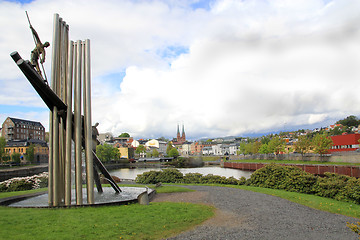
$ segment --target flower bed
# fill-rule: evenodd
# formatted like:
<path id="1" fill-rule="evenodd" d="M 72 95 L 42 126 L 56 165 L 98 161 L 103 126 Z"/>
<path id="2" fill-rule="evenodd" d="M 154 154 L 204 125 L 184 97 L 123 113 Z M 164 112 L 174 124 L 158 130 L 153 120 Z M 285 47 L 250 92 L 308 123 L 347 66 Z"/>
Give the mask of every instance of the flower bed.
<path id="1" fill-rule="evenodd" d="M 48 173 L 44 172 L 37 175 L 30 176 L 26 177 L 20 177 L 12 178 L 2 182 L 0 182 L 0 192 L 4 192 L 19 191 L 35 189 L 46 187 L 47 187 L 48 183 Z"/>

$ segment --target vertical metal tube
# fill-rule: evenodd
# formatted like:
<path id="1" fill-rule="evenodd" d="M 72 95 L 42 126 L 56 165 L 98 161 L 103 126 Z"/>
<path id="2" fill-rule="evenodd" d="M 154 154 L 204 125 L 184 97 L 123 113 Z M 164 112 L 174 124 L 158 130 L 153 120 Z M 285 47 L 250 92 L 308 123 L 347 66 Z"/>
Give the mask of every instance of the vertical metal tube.
<path id="1" fill-rule="evenodd" d="M 57 107 L 54 107 L 53 112 L 53 160 L 54 158 L 53 171 L 54 177 L 53 200 L 54 206 L 59 206 L 60 202 L 59 189 L 59 142 L 59 120 Z"/>
<path id="2" fill-rule="evenodd" d="M 81 206 L 82 202 L 82 164 L 81 153 L 82 137 L 81 132 L 82 134 L 81 123 L 82 122 L 81 115 L 81 60 L 82 52 L 81 41 L 77 41 L 76 46 L 76 65 L 74 87 L 74 102 L 75 134 L 75 173 L 76 195 L 76 204 Z"/>
<path id="3" fill-rule="evenodd" d="M 66 79 L 67 51 L 68 47 L 65 45 L 67 36 L 66 31 L 66 24 L 63 20 L 61 23 L 61 34 L 60 51 L 59 58 L 60 56 L 59 67 L 59 89 L 58 94 L 63 102 L 66 102 Z M 63 203 L 65 198 L 65 148 L 66 144 L 65 140 L 65 116 L 61 116 L 59 124 L 59 174 L 58 178 L 59 180 L 59 198 L 61 203 Z"/>
<path id="4" fill-rule="evenodd" d="M 85 42 L 85 56 L 84 60 L 85 64 L 84 75 L 84 96 L 85 96 L 84 100 L 85 130 L 85 142 L 86 150 L 85 148 L 86 154 L 86 165 L 87 187 L 87 200 L 88 204 L 94 204 L 94 183 L 93 166 L 92 143 L 92 135 L 91 112 L 91 82 L 90 59 L 90 41 L 88 38 Z"/>
<path id="5" fill-rule="evenodd" d="M 53 168 L 54 164 L 54 156 L 53 151 L 54 147 L 53 134 L 53 115 L 54 115 L 53 111 L 54 110 L 50 111 L 49 122 L 49 163 L 48 170 L 49 174 L 48 187 L 48 202 L 50 206 L 54 206 L 54 199 L 53 197 L 54 193 L 54 172 Z M 59 15 L 55 13 L 53 23 L 53 41 L 52 55 L 51 78 L 51 87 L 53 91 L 56 87 L 56 74 L 57 58 L 58 54 L 57 49 L 58 51 L 57 44 L 58 46 L 59 28 Z"/>
<path id="6" fill-rule="evenodd" d="M 72 140 L 72 93 L 73 71 L 73 52 L 74 48 L 73 45 L 73 41 L 71 41 L 70 40 L 68 53 L 69 53 L 68 57 L 67 86 L 67 98 L 66 103 L 68 107 L 67 109 L 66 124 L 66 144 L 65 167 L 65 205 L 70 207 L 71 203 L 71 166 Z"/>

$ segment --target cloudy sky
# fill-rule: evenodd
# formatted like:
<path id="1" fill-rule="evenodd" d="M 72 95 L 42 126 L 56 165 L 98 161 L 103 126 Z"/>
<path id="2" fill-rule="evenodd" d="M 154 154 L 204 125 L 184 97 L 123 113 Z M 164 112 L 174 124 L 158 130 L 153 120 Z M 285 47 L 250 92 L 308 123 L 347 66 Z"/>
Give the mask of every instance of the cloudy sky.
<path id="1" fill-rule="evenodd" d="M 0 0 L 0 123 L 8 116 L 39 121 L 48 129 L 48 109 L 8 55 L 15 50 L 27 60 L 34 45 L 25 14 L 27 9 L 33 25 L 43 42 L 48 41 L 52 44 L 52 29 L 54 13 L 58 13 L 70 26 L 70 40 L 91 40 L 92 90 L 92 123 L 99 122 L 99 132 L 112 132 L 115 136 L 126 131 L 136 138 L 175 137 L 177 124 L 184 124 L 187 138 L 196 139 L 201 137 L 244 136 L 272 132 L 325 126 L 349 115 L 360 116 L 360 96 L 359 91 L 360 69 L 360 1 L 356 0 L 145 0 L 44 0 L 8 1 Z M 45 63 L 46 73 L 50 75 L 51 45 Z"/>

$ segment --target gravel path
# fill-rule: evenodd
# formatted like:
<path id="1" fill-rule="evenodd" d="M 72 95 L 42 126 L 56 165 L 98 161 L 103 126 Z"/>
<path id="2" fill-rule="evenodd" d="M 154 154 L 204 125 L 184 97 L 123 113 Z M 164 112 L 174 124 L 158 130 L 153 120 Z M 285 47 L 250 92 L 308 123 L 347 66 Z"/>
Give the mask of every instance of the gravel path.
<path id="1" fill-rule="evenodd" d="M 198 191 L 196 192 L 165 194 L 158 194 L 153 201 L 174 201 L 191 202 L 209 204 L 215 206 L 217 209 L 215 217 L 194 228 L 170 239 L 299 239 L 303 240 L 308 239 L 332 239 L 337 240 L 358 239 L 358 236 L 346 226 L 346 222 L 357 222 L 359 219 L 344 216 L 321 211 L 297 204 L 284 199 L 264 194 L 232 188 L 203 186 L 185 186 Z"/>

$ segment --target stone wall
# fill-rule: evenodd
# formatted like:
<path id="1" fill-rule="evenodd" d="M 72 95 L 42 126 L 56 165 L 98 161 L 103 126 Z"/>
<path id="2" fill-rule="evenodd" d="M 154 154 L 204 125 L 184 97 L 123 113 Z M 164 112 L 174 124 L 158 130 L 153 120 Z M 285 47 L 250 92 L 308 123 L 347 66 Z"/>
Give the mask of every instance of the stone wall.
<path id="1" fill-rule="evenodd" d="M 18 177 L 23 177 L 35 175 L 43 172 L 47 172 L 48 170 L 48 165 L 46 164 L 42 164 L 44 165 L 33 166 L 21 167 L 17 167 L 5 169 L 1 169 L 0 172 L 0 181 L 4 181 L 11 178 Z"/>

